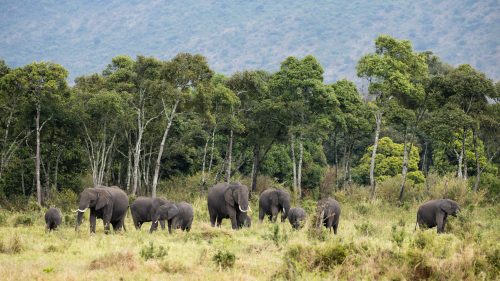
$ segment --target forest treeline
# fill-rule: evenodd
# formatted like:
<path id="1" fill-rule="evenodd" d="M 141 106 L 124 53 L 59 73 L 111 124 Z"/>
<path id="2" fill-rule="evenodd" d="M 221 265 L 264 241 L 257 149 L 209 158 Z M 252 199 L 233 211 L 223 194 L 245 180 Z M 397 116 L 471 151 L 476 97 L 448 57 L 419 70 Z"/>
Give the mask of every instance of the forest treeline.
<path id="1" fill-rule="evenodd" d="M 138 56 L 134 59 L 127 56 L 115 56 L 102 72 L 76 78 L 73 87 L 67 84 L 68 72 L 60 65 L 49 62 L 36 62 L 13 69 L 0 60 L 0 199 L 34 197 L 40 205 L 59 191 L 70 190 L 76 193 L 88 185 L 119 185 L 132 195 L 155 195 L 165 181 L 173 177 L 196 175 L 199 179 L 200 193 L 216 182 L 229 181 L 237 175 L 251 178 L 251 189 L 255 191 L 258 176 L 268 176 L 288 187 L 297 196 L 311 195 L 317 196 L 326 189 L 337 190 L 355 184 L 369 188 L 371 199 L 376 197 L 378 183 L 397 176 L 400 202 L 408 188 L 430 188 L 427 178 L 430 173 L 441 175 L 450 174 L 468 183 L 472 191 L 482 190 L 497 199 L 499 195 L 500 86 L 468 64 L 452 67 L 430 52 L 416 52 L 410 42 L 383 35 L 376 38 L 374 51 L 361 57 L 356 66 L 358 76 L 367 80 L 368 91 L 362 95 L 352 81 L 341 80 L 331 84 L 324 83 L 322 66 L 312 55 L 302 58 L 288 57 L 274 74 L 261 70 L 246 70 L 226 76 L 214 72 L 203 55 L 182 53 L 169 60 Z"/>

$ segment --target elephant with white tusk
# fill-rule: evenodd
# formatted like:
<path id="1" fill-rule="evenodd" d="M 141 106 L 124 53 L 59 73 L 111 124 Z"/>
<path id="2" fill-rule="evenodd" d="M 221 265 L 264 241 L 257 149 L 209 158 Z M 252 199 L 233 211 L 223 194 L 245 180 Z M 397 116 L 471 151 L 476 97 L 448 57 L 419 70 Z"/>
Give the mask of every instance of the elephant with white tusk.
<path id="1" fill-rule="evenodd" d="M 247 214 L 250 209 L 248 200 L 249 196 L 249 192 L 246 186 L 239 183 L 220 183 L 215 185 L 209 190 L 208 199 L 208 208 L 210 216 L 211 225 L 214 227 L 216 224 L 220 227 L 223 218 L 231 218 L 231 224 L 233 229 L 237 229 L 243 226 L 248 216 Z"/>
<path id="2" fill-rule="evenodd" d="M 276 189 L 272 188 L 264 191 L 260 194 L 259 199 L 259 220 L 261 223 L 266 215 L 268 215 L 270 221 L 275 222 L 279 213 L 281 213 L 281 222 L 285 221 L 288 215 L 291 205 L 290 201 L 291 201 L 288 191 L 281 189 Z"/>
<path id="3" fill-rule="evenodd" d="M 129 206 L 128 201 L 128 197 L 124 191 L 117 187 L 110 187 L 100 186 L 93 188 L 87 188 L 80 193 L 79 202 L 79 207 L 77 211 L 77 217 L 75 230 L 79 230 L 78 229 L 83 217 L 83 213 L 88 209 L 90 209 L 90 229 L 91 233 L 95 233 L 96 222 L 96 218 L 102 219 L 104 224 L 105 232 L 108 233 L 110 228 L 110 224 L 112 225 L 114 230 L 119 230 L 123 227 L 125 229 L 124 221 Z"/>

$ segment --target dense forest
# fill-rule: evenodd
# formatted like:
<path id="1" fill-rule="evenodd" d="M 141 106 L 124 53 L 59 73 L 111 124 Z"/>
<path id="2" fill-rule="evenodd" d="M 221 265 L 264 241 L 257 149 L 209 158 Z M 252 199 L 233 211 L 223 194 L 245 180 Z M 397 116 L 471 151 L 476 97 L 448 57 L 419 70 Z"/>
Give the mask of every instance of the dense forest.
<path id="1" fill-rule="evenodd" d="M 16 206 L 11 202 L 34 202 L 48 206 L 62 194 L 73 199 L 85 186 L 118 185 L 132 195 L 155 195 L 180 178 L 189 178 L 193 186 L 184 192 L 204 192 L 215 183 L 223 181 L 245 181 L 254 193 L 260 191 L 259 181 L 287 187 L 298 198 L 306 196 L 318 198 L 349 187 L 369 190 L 370 199 L 377 198 L 378 187 L 390 180 L 395 185 L 389 198 L 395 203 L 410 199 L 414 191 L 432 190 L 436 178 L 447 177 L 466 182 L 471 192 L 483 192 L 490 201 L 500 197 L 500 147 L 500 85 L 469 65 L 451 66 L 430 52 L 416 52 L 409 41 L 382 35 L 375 40 L 373 51 L 359 58 L 356 67 L 358 76 L 366 80 L 366 92 L 360 92 L 356 84 L 345 79 L 327 85 L 323 78 L 325 70 L 315 57 L 287 57 L 275 73 L 258 70 L 243 70 L 228 76 L 212 72 L 206 58 L 199 54 L 180 53 L 166 62 L 153 57 L 115 56 L 102 72 L 76 78 L 73 86 L 67 85 L 68 72 L 60 65 L 50 62 L 36 62 L 13 69 L 0 59 L 0 206 Z"/>

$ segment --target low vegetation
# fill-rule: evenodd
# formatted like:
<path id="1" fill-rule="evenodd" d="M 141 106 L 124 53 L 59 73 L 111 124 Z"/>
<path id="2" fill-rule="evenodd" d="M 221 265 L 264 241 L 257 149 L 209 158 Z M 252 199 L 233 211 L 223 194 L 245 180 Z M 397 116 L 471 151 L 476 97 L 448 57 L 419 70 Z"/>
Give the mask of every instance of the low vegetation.
<path id="1" fill-rule="evenodd" d="M 191 198 L 196 214 L 192 230 L 188 233 L 178 230 L 169 236 L 168 231 L 158 231 L 152 234 L 148 233 L 148 223 L 139 231 L 133 229 L 131 218 L 127 217 L 128 231 L 106 235 L 100 220 L 95 236 L 88 233 L 88 217 L 79 232 L 74 231 L 74 214 L 66 212 L 64 224 L 57 230 L 49 233 L 44 230 L 43 210 L 18 212 L 0 211 L 3 222 L 0 228 L 0 274 L 10 280 L 94 280 L 98 279 L 121 280 L 243 280 L 453 280 L 494 280 L 500 277 L 500 246 L 497 241 L 500 230 L 500 206 L 487 204 L 480 198 L 462 201 L 460 197 L 454 198 L 463 203 L 463 210 L 457 218 L 450 218 L 445 234 L 438 235 L 435 229 L 418 229 L 414 232 L 416 210 L 421 201 L 429 198 L 421 194 L 397 207 L 386 199 L 381 197 L 373 202 L 354 199 L 366 195 L 367 187 L 339 191 L 333 194 L 342 205 L 342 214 L 337 237 L 323 228 L 315 228 L 315 201 L 307 198 L 301 201 L 309 216 L 305 225 L 300 231 L 293 230 L 289 222 L 272 224 L 266 220 L 262 224 L 258 222 L 257 202 L 252 200 L 252 227 L 233 232 L 227 219 L 221 228 L 212 228 L 209 224 L 205 198 L 198 196 Z M 19 224 L 20 217 L 31 217 L 32 224 Z M 181 194 L 167 193 L 168 198 L 182 197 Z M 440 194 L 439 185 L 431 193 Z"/>

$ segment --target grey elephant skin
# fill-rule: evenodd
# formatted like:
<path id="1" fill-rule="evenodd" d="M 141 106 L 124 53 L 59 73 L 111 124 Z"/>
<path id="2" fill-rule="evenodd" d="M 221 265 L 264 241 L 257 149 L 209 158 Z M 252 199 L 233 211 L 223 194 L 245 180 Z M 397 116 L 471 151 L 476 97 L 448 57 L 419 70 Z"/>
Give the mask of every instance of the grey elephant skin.
<path id="1" fill-rule="evenodd" d="M 139 230 L 144 222 L 151 222 L 154 215 L 157 211 L 160 206 L 169 202 L 164 198 L 139 197 L 133 201 L 130 207 L 131 211 L 132 218 L 134 223 L 134 227 Z M 165 229 L 165 220 L 160 220 L 161 229 Z"/>
<path id="2" fill-rule="evenodd" d="M 96 222 L 96 218 L 102 219 L 104 224 L 104 229 L 107 234 L 110 229 L 110 224 L 112 225 L 114 230 L 120 230 L 125 227 L 124 223 L 127 211 L 129 206 L 128 201 L 128 197 L 125 192 L 118 187 L 114 186 L 112 187 L 98 186 L 100 187 L 87 188 L 80 193 L 79 202 L 79 208 L 77 211 L 76 231 L 81 223 L 83 215 L 86 209 L 90 209 L 90 229 L 91 233 L 95 233 Z"/>
<path id="3" fill-rule="evenodd" d="M 150 230 L 150 234 L 151 233 L 157 229 L 158 225 L 159 222 L 164 221 L 162 222 L 167 221 L 168 225 L 168 230 L 170 234 L 172 232 L 173 220 L 178 214 L 179 210 L 177 206 L 174 202 L 168 201 L 167 201 L 162 204 L 156 208 L 154 205 L 153 208 L 155 208 L 155 212 L 153 216 L 152 217 L 152 222 Z M 164 225 L 162 225 L 163 230 L 164 229 Z"/>
<path id="4" fill-rule="evenodd" d="M 417 219 L 415 229 L 415 231 L 418 224 L 420 228 L 421 226 L 432 228 L 437 226 L 437 232 L 440 233 L 444 232 L 445 227 L 448 216 L 457 216 L 457 214 L 460 210 L 459 204 L 455 201 L 448 199 L 438 199 L 429 201 L 419 206 L 417 213 Z"/>
<path id="5" fill-rule="evenodd" d="M 51 207 L 46 211 L 45 215 L 46 229 L 50 231 L 53 230 L 54 230 L 60 225 L 62 221 L 62 217 L 60 212 L 59 209 Z"/>
<path id="6" fill-rule="evenodd" d="M 176 203 L 176 205 L 179 211 L 177 215 L 173 218 L 172 227 L 175 229 L 180 229 L 183 231 L 189 232 L 191 228 L 193 220 L 194 214 L 194 210 L 190 203 L 184 202 L 178 202 L 180 203 Z"/>
<path id="7" fill-rule="evenodd" d="M 286 219 L 291 206 L 290 201 L 290 195 L 286 190 L 278 189 L 271 188 L 264 191 L 260 194 L 259 201 L 259 220 L 261 223 L 266 215 L 268 215 L 270 221 L 275 222 L 279 213 L 281 213 L 281 222 L 284 222 Z"/>
<path id="8" fill-rule="evenodd" d="M 339 220 L 341 213 L 341 208 L 339 203 L 335 199 L 331 198 L 327 198 L 319 201 L 317 207 L 317 212 L 320 217 L 322 213 L 321 221 L 324 226 L 330 231 L 333 229 L 334 234 L 337 234 Z"/>
<path id="9" fill-rule="evenodd" d="M 211 225 L 214 227 L 215 225 L 220 226 L 224 218 L 229 218 L 231 221 L 231 225 L 233 229 L 237 229 L 243 226 L 248 217 L 247 213 L 249 210 L 249 205 L 248 201 L 249 195 L 248 188 L 244 185 L 237 183 L 219 183 L 210 188 L 208 195 L 208 207 Z"/>
<path id="10" fill-rule="evenodd" d="M 305 223 L 307 215 L 304 209 L 303 209 L 299 207 L 295 207 L 290 209 L 288 215 L 288 219 L 293 228 L 297 230 L 303 227 Z"/>

